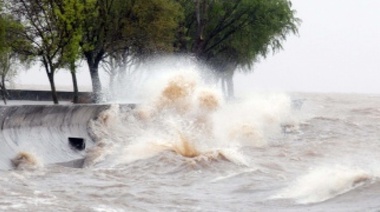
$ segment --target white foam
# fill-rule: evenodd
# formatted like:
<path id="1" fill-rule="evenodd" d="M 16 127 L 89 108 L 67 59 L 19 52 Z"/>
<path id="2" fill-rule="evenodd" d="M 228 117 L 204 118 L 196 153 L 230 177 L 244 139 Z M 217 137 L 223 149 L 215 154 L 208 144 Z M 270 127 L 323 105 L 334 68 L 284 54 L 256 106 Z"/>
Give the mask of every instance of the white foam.
<path id="1" fill-rule="evenodd" d="M 312 170 L 305 175 L 299 178 L 291 185 L 272 197 L 272 198 L 277 199 L 294 199 L 296 203 L 301 204 L 315 203 L 324 201 L 332 198 L 356 188 L 371 180 L 372 176 L 367 172 L 361 169 L 343 166 L 325 166 L 323 167 L 319 167 Z"/>
<path id="2" fill-rule="evenodd" d="M 213 85 L 207 84 L 198 70 L 196 64 L 185 66 L 163 64 L 169 71 L 165 72 L 157 63 L 153 66 L 158 69 L 153 71 L 154 81 L 148 80 L 146 86 L 142 86 L 140 92 L 145 93 L 145 99 L 135 109 L 124 114 L 114 107 L 102 114 L 98 120 L 91 125 L 95 134 L 101 139 L 105 137 L 116 145 L 114 154 L 119 154 L 119 162 L 128 163 L 141 159 L 145 159 L 166 151 L 173 151 L 186 157 L 195 157 L 199 155 L 205 155 L 215 152 L 222 155 L 229 160 L 239 165 L 248 166 L 250 162 L 249 157 L 240 152 L 240 148 L 245 146 L 262 147 L 267 145 L 267 138 L 281 133 L 281 124 L 287 121 L 291 110 L 291 99 L 285 94 L 256 94 L 247 100 L 243 99 L 232 102 L 224 102 L 220 90 Z M 175 66 L 180 70 L 172 70 Z M 122 96 L 120 101 L 126 101 Z"/>

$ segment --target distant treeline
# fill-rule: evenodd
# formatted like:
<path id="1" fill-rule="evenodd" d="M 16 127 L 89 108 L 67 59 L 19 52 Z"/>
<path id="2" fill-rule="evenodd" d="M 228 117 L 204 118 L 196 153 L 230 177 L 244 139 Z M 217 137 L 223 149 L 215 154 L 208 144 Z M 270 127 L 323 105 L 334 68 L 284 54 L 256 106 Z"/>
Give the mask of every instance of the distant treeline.
<path id="1" fill-rule="evenodd" d="M 233 76 L 235 69 L 251 71 L 253 63 L 271 53 L 282 48 L 282 43 L 288 35 L 297 33 L 299 21 L 290 0 L 139 0 L 0 0 L 0 72 L 2 76 L 0 84 L 4 99 L 6 99 L 6 80 L 12 75 L 15 63 L 28 64 L 32 61 L 38 61 L 44 67 L 51 86 L 53 102 L 59 104 L 55 84 L 55 72 L 60 69 L 68 69 L 72 75 L 74 102 L 78 101 L 78 87 L 76 77 L 76 66 L 83 60 L 87 63 L 92 82 L 93 100 L 98 101 L 103 89 L 99 76 L 99 67 L 103 67 L 110 76 L 110 87 L 115 80 L 125 79 L 131 67 L 157 55 L 173 53 L 191 55 L 214 71 L 215 82 L 220 82 L 227 96 L 233 96 Z"/>

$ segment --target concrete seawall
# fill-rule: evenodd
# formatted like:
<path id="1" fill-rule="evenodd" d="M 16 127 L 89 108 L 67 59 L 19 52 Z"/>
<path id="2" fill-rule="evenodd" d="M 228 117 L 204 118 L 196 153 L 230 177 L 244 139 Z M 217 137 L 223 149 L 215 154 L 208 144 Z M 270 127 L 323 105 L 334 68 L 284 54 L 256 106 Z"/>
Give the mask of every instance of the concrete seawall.
<path id="1" fill-rule="evenodd" d="M 110 108 L 110 105 L 22 105 L 20 106 L 0 106 L 0 169 L 8 169 L 12 168 L 11 160 L 19 151 L 26 151 L 36 156 L 41 160 L 43 164 L 59 163 L 79 159 L 84 157 L 86 151 L 79 151 L 72 148 L 69 144 L 68 137 L 80 137 L 85 139 L 87 147 L 91 147 L 94 143 L 88 131 L 88 124 L 90 120 L 96 119 L 101 112 Z"/>
<path id="2" fill-rule="evenodd" d="M 51 91 L 39 90 L 25 90 L 13 89 L 9 89 L 8 91 L 10 95 L 10 100 L 21 100 L 40 101 L 52 101 Z M 61 101 L 71 101 L 73 98 L 73 92 L 69 91 L 57 91 L 58 99 Z M 89 99 L 91 95 L 91 92 L 79 92 L 79 97 L 82 99 Z"/>

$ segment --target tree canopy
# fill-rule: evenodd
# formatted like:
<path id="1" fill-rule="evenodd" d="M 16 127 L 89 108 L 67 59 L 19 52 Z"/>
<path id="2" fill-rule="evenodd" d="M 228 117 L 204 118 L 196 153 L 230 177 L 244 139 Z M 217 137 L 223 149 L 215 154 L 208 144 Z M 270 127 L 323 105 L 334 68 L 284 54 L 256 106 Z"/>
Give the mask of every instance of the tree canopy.
<path id="1" fill-rule="evenodd" d="M 67 40 L 65 36 L 65 32 L 61 30 L 57 27 L 57 17 L 54 10 L 56 6 L 55 1 L 41 0 L 12 0 L 8 8 L 14 19 L 18 20 L 24 26 L 24 30 L 14 35 L 19 36 L 31 43 L 31 48 L 23 52 L 24 49 L 18 49 L 17 51 L 37 57 L 42 63 L 47 75 L 51 87 L 53 103 L 58 104 L 58 98 L 55 85 L 55 78 L 54 78 L 56 70 L 60 68 L 62 64 L 62 58 L 60 53 L 67 43 Z M 18 48 L 22 48 L 19 45 Z"/>
<path id="2" fill-rule="evenodd" d="M 284 41 L 289 33 L 297 33 L 297 26 L 300 20 L 295 17 L 295 12 L 291 7 L 291 2 L 287 0 L 236 0 L 232 1 L 216 0 L 198 0 L 194 1 L 178 0 L 185 9 L 185 20 L 182 24 L 182 29 L 185 33 L 181 35 L 178 44 L 181 50 L 187 52 L 192 52 L 202 59 L 207 61 L 216 57 L 226 57 L 242 66 L 249 66 L 253 64 L 258 56 L 266 56 L 270 50 L 277 50 L 282 48 L 281 42 Z"/>
<path id="3" fill-rule="evenodd" d="M 295 17 L 295 12 L 291 7 L 291 2 L 287 0 L 235 0 L 231 1 L 217 0 L 197 0 L 193 1 L 181 0 L 177 0 L 185 9 L 185 18 L 176 44 L 181 52 L 192 52 L 196 57 L 212 67 L 215 71 L 222 75 L 233 77 L 223 72 L 228 72 L 232 73 L 238 66 L 247 70 L 251 70 L 252 65 L 261 57 L 266 57 L 269 52 L 274 52 L 282 48 L 282 43 L 290 33 L 297 33 L 297 27 L 300 20 Z"/>
<path id="4" fill-rule="evenodd" d="M 82 24 L 84 20 L 83 12 L 84 10 L 84 4 L 79 1 L 75 0 L 64 0 L 66 1 L 55 0 L 53 6 L 53 11 L 56 18 L 56 26 L 58 30 L 62 33 L 62 37 L 65 43 L 60 50 L 59 56 L 61 62 L 60 66 L 63 68 L 69 69 L 72 77 L 74 95 L 73 96 L 73 102 L 78 104 L 79 98 L 79 92 L 77 79 L 76 75 L 77 61 L 82 58 L 82 50 L 80 44 L 82 40 L 83 31 Z"/>
<path id="5" fill-rule="evenodd" d="M 2 12 L 3 10 L 4 2 L 0 0 L 0 87 L 3 100 L 6 105 L 6 99 L 9 97 L 6 86 L 6 83 L 10 83 L 12 79 L 16 76 L 17 70 L 17 64 L 28 61 L 28 56 L 22 54 L 19 50 L 25 51 L 30 48 L 30 44 L 24 39 L 17 34 L 23 30 L 23 26 L 17 21 L 13 19 L 13 17 L 8 14 Z"/>
<path id="6" fill-rule="evenodd" d="M 83 35 L 81 44 L 84 56 L 88 64 L 92 81 L 92 86 L 96 97 L 100 95 L 101 91 L 101 85 L 98 73 L 99 62 L 111 55 L 114 56 L 126 55 L 140 57 L 150 54 L 171 50 L 177 24 L 181 16 L 181 9 L 179 5 L 171 0 L 149 0 L 143 1 L 131 0 L 127 1 L 123 0 L 96 0 L 88 1 L 84 4 L 84 12 L 85 18 L 83 24 Z"/>
<path id="7" fill-rule="evenodd" d="M 22 24 L 21 30 L 14 30 L 14 36 L 22 38 L 19 42 L 28 41 L 23 45 L 13 45 L 12 50 L 21 54 L 38 57 L 44 66 L 50 82 L 53 93 L 55 93 L 54 78 L 54 73 L 57 69 L 64 68 L 70 69 L 73 76 L 74 91 L 76 86 L 75 69 L 78 60 L 83 59 L 87 62 L 92 82 L 92 87 L 95 100 L 99 100 L 102 86 L 99 77 L 99 65 L 107 60 L 119 66 L 126 67 L 127 61 L 136 60 L 141 60 L 155 54 L 177 52 L 191 54 L 211 67 L 218 78 L 225 81 L 228 88 L 228 95 L 233 95 L 232 76 L 237 67 L 247 70 L 251 70 L 252 66 L 258 59 L 282 48 L 282 43 L 289 34 L 296 34 L 298 25 L 300 21 L 296 16 L 289 0 L 185 0 L 24 0 L 10 0 L 4 13 L 10 16 L 18 23 Z M 0 17 L 0 44 L 4 42 L 4 27 Z M 54 102 L 58 102 L 57 97 L 53 95 Z"/>

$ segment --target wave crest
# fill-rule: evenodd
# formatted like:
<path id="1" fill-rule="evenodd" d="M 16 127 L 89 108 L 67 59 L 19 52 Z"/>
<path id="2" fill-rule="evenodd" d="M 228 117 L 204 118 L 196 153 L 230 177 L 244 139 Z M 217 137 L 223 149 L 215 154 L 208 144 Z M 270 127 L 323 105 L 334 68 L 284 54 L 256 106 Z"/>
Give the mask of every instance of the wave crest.
<path id="1" fill-rule="evenodd" d="M 291 186 L 283 190 L 278 194 L 271 198 L 278 199 L 293 199 L 299 204 L 303 204 L 316 203 L 324 201 L 345 193 L 362 185 L 366 183 L 371 181 L 372 177 L 369 173 L 359 169 L 346 167 L 342 166 L 338 166 L 334 167 L 320 167 L 313 170 L 309 173 L 301 177 Z"/>
<path id="2" fill-rule="evenodd" d="M 245 101 L 224 102 L 219 91 L 200 82 L 200 78 L 194 71 L 173 75 L 160 87 L 156 87 L 156 94 L 132 110 L 123 111 L 116 105 L 100 114 L 98 119 L 89 124 L 95 141 L 106 141 L 113 144 L 107 147 L 114 149 L 108 155 L 112 158 L 117 157 L 120 163 L 127 163 L 152 157 L 165 151 L 172 151 L 186 158 L 197 158 L 215 154 L 239 165 L 248 165 L 246 157 L 238 150 L 244 146 L 261 147 L 266 146 L 268 136 L 281 132 L 281 126 L 289 111 L 290 99 L 285 95 L 275 95 L 261 96 L 255 100 Z M 98 152 L 105 152 L 104 146 L 95 146 L 93 150 L 88 152 L 89 161 L 95 161 L 107 159 Z"/>
<path id="3" fill-rule="evenodd" d="M 12 159 L 11 160 L 13 167 L 18 170 L 33 170 L 38 168 L 42 166 L 41 162 L 38 160 L 36 156 L 31 153 L 23 151 L 21 151 Z"/>

